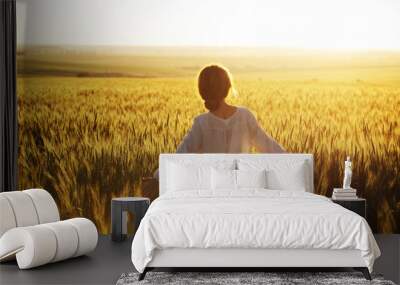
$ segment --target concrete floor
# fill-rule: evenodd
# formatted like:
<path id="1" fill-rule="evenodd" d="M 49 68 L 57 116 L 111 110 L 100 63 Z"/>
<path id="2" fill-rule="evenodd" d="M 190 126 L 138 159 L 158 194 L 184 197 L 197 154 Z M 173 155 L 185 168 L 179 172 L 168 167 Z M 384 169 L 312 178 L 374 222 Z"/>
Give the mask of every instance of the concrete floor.
<path id="1" fill-rule="evenodd" d="M 374 235 L 377 242 L 381 251 L 381 257 L 377 259 L 374 265 L 374 272 L 376 272 L 384 275 L 385 279 L 391 280 L 397 284 L 400 284 L 400 234 L 392 235 L 394 234 L 389 235 L 377 234 L 379 235 Z"/>
<path id="2" fill-rule="evenodd" d="M 28 270 L 19 270 L 15 262 L 11 262 L 0 264 L 0 285 L 17 284 L 115 284 L 121 274 L 125 272 L 130 272 L 135 271 L 130 259 L 130 253 L 131 239 L 120 243 L 115 243 L 111 241 L 109 236 L 101 236 L 96 250 L 87 256 L 84 256 Z M 383 255 L 376 261 L 374 271 L 376 273 L 384 274 L 385 279 L 393 280 L 396 284 L 400 282 L 400 235 L 377 235 L 375 236 Z"/>
<path id="3" fill-rule="evenodd" d="M 112 242 L 110 236 L 100 236 L 96 250 L 88 255 L 75 258 L 27 270 L 19 270 L 15 261 L 0 264 L 0 285 L 19 284 L 111 284 L 115 284 L 122 273 L 135 271 L 130 259 L 131 240 L 127 240 L 119 243 Z"/>

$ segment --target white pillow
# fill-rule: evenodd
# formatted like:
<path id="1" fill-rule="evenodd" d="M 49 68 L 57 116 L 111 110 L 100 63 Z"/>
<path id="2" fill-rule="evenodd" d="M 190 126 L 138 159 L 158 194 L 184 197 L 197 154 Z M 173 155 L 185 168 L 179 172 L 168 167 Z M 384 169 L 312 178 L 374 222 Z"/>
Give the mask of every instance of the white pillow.
<path id="1" fill-rule="evenodd" d="M 267 189 L 279 190 L 300 191 L 306 191 L 308 183 L 307 182 L 306 169 L 306 165 L 303 161 L 303 163 L 294 164 L 292 167 L 284 169 L 273 169 L 267 170 Z"/>
<path id="2" fill-rule="evenodd" d="M 220 169 L 212 168 L 212 189 L 215 190 L 221 189 L 230 190 L 236 190 L 236 170 L 226 169 Z"/>
<path id="3" fill-rule="evenodd" d="M 211 188 L 211 167 L 204 166 L 184 165 L 169 162 L 167 166 L 167 189 L 170 191 L 200 190 L 204 189 L 209 191 Z"/>
<path id="4" fill-rule="evenodd" d="M 267 170 L 264 169 L 260 170 L 238 170 L 236 171 L 237 179 L 237 187 L 240 188 L 267 188 L 267 180 L 266 171 Z"/>
<path id="5" fill-rule="evenodd" d="M 260 159 L 254 160 L 244 160 L 240 159 L 238 162 L 238 166 L 239 170 L 259 170 L 266 169 L 266 174 L 267 188 L 273 190 L 282 190 L 301 191 L 305 191 L 310 188 L 310 183 L 308 176 L 308 165 L 305 160 L 269 160 L 269 161 Z"/>

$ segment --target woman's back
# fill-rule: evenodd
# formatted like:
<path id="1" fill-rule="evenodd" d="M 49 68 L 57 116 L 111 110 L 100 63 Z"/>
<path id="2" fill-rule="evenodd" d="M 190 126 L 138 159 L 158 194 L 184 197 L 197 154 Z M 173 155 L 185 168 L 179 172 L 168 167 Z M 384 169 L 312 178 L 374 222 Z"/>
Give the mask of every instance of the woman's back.
<path id="1" fill-rule="evenodd" d="M 227 119 L 223 119 L 215 115 L 211 112 L 203 113 L 195 118 L 192 128 L 177 149 L 177 153 L 249 153 L 253 145 L 259 152 L 283 152 L 284 150 L 270 137 L 261 129 L 252 113 L 247 109 L 243 107 L 236 107 L 236 111 Z"/>

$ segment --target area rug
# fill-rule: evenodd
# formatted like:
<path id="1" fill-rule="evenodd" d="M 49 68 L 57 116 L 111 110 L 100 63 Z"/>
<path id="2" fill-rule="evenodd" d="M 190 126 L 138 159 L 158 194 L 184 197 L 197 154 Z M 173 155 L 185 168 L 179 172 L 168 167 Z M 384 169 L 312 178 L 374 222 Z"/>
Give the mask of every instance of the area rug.
<path id="1" fill-rule="evenodd" d="M 329 284 L 327 285 L 365 284 L 396 285 L 392 281 L 384 280 L 381 275 L 372 275 L 373 281 L 366 280 L 360 272 L 148 272 L 144 280 L 138 282 L 138 273 L 132 273 L 122 274 L 116 284 L 119 285 L 132 285 L 141 284 L 139 285 L 154 284 L 160 285 L 167 284 L 175 285 L 192 284 L 234 285 L 261 284 L 274 285 L 281 284 L 285 285 L 310 284 Z"/>

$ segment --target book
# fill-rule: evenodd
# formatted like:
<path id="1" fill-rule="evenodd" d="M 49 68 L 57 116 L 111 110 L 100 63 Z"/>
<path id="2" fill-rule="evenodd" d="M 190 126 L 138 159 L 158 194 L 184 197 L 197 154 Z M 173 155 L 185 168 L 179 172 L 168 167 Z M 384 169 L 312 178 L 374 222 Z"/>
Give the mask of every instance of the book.
<path id="1" fill-rule="evenodd" d="M 343 189 L 345 188 L 334 188 L 333 192 L 338 193 L 356 193 L 357 190 L 353 188 Z"/>
<path id="2" fill-rule="evenodd" d="M 339 200 L 349 200 L 356 199 L 358 198 L 356 194 L 355 193 L 343 194 L 333 193 L 332 195 L 332 199 Z"/>
<path id="3" fill-rule="evenodd" d="M 334 193 L 332 194 L 338 197 L 355 197 L 357 196 L 356 193 Z"/>
<path id="4" fill-rule="evenodd" d="M 357 196 L 353 197 L 336 197 L 332 196 L 332 199 L 335 200 L 354 200 L 359 198 Z"/>

